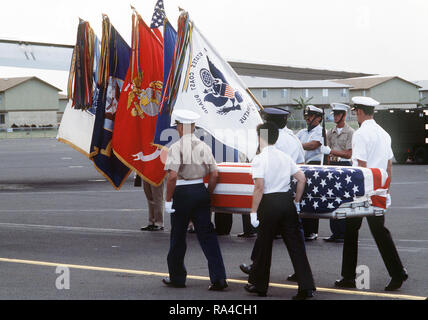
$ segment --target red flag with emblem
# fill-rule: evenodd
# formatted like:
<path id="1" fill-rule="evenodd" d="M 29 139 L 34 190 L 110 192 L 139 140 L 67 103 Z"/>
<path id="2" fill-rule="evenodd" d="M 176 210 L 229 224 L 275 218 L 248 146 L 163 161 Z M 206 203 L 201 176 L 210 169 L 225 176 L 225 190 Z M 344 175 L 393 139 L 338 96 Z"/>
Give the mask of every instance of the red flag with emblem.
<path id="1" fill-rule="evenodd" d="M 129 69 L 127 74 L 118 105 L 113 136 L 113 149 L 116 155 L 123 163 L 136 172 L 146 181 L 155 186 L 160 185 L 165 177 L 164 164 L 161 160 L 159 149 L 153 146 L 153 142 L 161 97 L 163 76 L 163 45 L 144 22 L 141 17 L 135 13 L 132 18 L 133 23 L 132 38 L 132 55 Z"/>

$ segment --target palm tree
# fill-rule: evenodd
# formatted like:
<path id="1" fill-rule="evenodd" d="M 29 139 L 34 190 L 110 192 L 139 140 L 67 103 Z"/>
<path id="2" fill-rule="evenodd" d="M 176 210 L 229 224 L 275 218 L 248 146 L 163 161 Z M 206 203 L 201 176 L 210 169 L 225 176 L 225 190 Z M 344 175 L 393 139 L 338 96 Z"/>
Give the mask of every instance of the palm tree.
<path id="1" fill-rule="evenodd" d="M 298 99 L 293 99 L 297 104 L 296 109 L 305 109 L 309 104 L 309 102 L 315 97 L 310 97 L 309 99 L 305 100 L 305 99 L 301 97 Z"/>

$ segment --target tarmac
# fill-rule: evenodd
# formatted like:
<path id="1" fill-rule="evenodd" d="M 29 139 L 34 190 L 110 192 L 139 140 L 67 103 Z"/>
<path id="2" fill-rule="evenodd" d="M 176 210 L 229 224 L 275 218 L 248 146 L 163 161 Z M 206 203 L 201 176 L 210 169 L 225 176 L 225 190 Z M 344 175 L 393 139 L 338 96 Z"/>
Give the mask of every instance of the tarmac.
<path id="1" fill-rule="evenodd" d="M 132 174 L 117 192 L 96 170 L 90 160 L 70 147 L 55 140 L 56 139 L 32 139 L 0 140 L 0 300 L 157 300 L 180 301 L 201 300 L 236 301 L 289 300 L 296 292 L 296 285 L 285 280 L 294 271 L 282 240 L 275 240 L 272 259 L 271 284 L 267 298 L 260 298 L 243 291 L 248 278 L 239 269 L 240 263 L 248 263 L 255 239 L 242 239 L 235 236 L 243 230 L 240 215 L 235 215 L 231 234 L 219 238 L 228 277 L 229 288 L 222 292 L 207 291 L 209 283 L 207 263 L 195 235 L 189 234 L 187 240 L 188 247 L 185 262 L 188 275 L 187 289 L 172 289 L 164 286 L 161 281 L 168 273 L 166 259 L 169 247 L 170 218 L 165 214 L 165 231 L 153 233 L 139 231 L 140 227 L 147 225 L 147 203 L 142 188 L 134 188 Z M 425 300 L 428 294 L 428 165 L 394 164 L 392 183 L 392 207 L 387 214 L 386 225 L 392 234 L 401 258 L 409 273 L 409 279 L 398 292 L 385 292 L 384 288 L 390 278 L 365 221 L 360 231 L 359 256 L 358 264 L 369 267 L 369 279 L 366 289 L 336 290 L 333 282 L 340 277 L 342 258 L 342 244 L 324 242 L 322 238 L 305 244 L 318 290 L 314 300 Z M 320 220 L 320 238 L 330 236 L 328 220 Z"/>

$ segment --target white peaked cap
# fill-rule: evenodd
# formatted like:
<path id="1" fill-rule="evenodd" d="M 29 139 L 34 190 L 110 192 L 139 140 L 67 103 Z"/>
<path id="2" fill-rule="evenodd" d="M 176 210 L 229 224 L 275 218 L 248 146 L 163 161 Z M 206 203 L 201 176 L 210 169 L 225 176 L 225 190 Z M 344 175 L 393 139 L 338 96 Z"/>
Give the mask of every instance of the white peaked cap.
<path id="1" fill-rule="evenodd" d="M 306 108 L 307 111 L 321 113 L 322 115 L 323 111 L 323 110 L 319 108 L 312 105 L 308 105 Z"/>
<path id="2" fill-rule="evenodd" d="M 333 111 L 343 111 L 348 112 L 350 108 L 351 107 L 345 104 L 339 103 L 332 103 L 331 106 Z"/>
<path id="3" fill-rule="evenodd" d="M 176 121 L 182 124 L 194 124 L 200 117 L 200 115 L 194 112 L 193 111 L 180 109 L 181 110 L 174 110 L 172 114 L 172 119 L 174 123 Z"/>
<path id="4" fill-rule="evenodd" d="M 356 105 L 371 107 L 375 107 L 379 105 L 380 105 L 380 103 L 372 98 L 370 97 L 354 97 L 353 99 L 352 97 L 352 102 Z"/>

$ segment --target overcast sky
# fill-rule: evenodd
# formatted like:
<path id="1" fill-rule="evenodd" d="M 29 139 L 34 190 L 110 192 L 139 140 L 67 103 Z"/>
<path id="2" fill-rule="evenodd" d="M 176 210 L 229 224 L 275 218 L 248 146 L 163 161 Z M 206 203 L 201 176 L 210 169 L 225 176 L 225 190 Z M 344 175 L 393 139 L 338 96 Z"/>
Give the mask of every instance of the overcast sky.
<path id="1" fill-rule="evenodd" d="M 428 0 L 422 0 L 321 0 L 217 0 L 213 1 L 199 0 L 164 0 L 167 15 L 172 24 L 176 26 L 179 5 L 190 13 L 191 18 L 206 37 L 226 59 L 296 66 L 301 66 L 387 75 L 397 75 L 409 80 L 417 80 L 428 79 Z M 130 3 L 137 9 L 148 25 L 151 19 L 156 0 L 125 1 L 121 0 L 9 0 L 2 1 L 0 13 L 0 38 L 68 44 L 75 45 L 78 16 L 89 21 L 97 34 L 101 37 L 101 13 L 107 14 L 113 24 L 127 41 L 130 42 L 131 24 Z"/>

